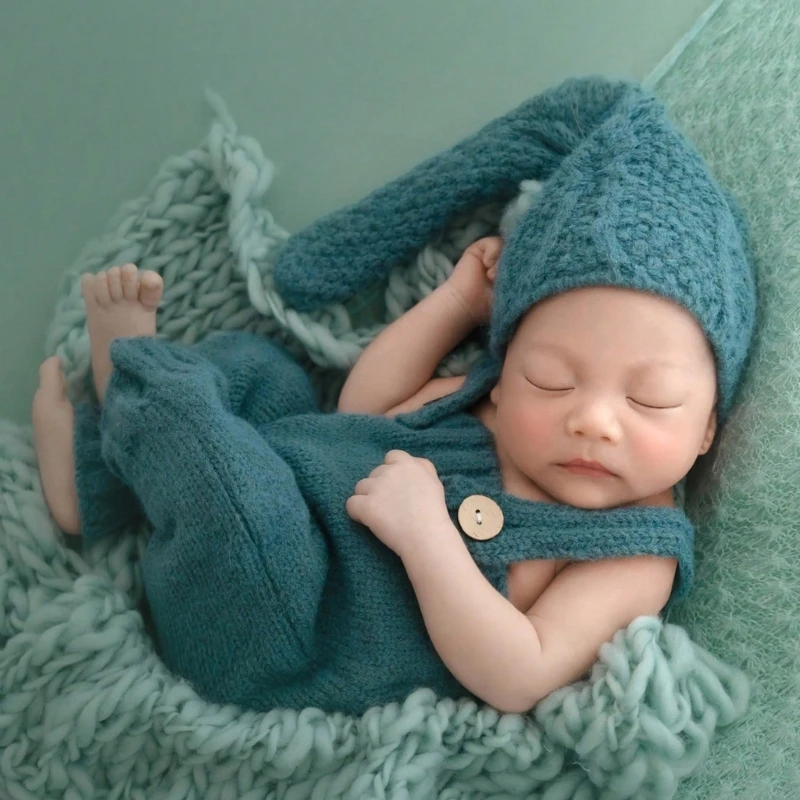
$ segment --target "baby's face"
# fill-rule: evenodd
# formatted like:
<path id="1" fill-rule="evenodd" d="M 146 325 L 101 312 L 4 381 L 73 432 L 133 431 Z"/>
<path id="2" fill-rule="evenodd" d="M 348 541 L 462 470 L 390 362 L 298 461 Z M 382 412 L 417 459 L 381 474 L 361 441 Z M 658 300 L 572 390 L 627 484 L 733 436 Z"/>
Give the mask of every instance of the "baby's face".
<path id="1" fill-rule="evenodd" d="M 712 352 L 699 325 L 685 309 L 663 298 L 627 289 L 604 287 L 576 289 L 540 302 L 526 315 L 509 346 L 500 381 L 491 394 L 497 408 L 496 433 L 498 448 L 512 465 L 558 502 L 588 509 L 608 508 L 634 503 L 664 493 L 684 477 L 698 456 L 709 449 L 715 432 L 716 371 Z M 563 466 L 576 458 L 599 463 L 612 474 L 593 473 Z"/>

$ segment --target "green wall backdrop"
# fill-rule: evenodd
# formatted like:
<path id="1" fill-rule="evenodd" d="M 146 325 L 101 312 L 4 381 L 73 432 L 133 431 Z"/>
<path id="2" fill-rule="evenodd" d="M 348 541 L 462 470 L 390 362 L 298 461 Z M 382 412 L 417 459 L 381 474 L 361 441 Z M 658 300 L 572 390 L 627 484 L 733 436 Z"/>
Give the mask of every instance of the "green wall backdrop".
<path id="1" fill-rule="evenodd" d="M 141 193 L 163 159 L 192 147 L 204 136 L 211 118 L 203 99 L 204 86 L 221 93 L 242 130 L 258 138 L 279 170 L 267 201 L 278 222 L 292 231 L 325 212 L 353 200 L 542 89 L 570 75 L 595 72 L 644 79 L 709 6 L 712 0 L 427 0 L 168 0 L 27 0 L 0 0 L 0 399 L 0 417 L 27 423 L 48 321 L 52 315 L 60 272 L 74 260 L 84 242 L 99 233 L 120 202 Z"/>

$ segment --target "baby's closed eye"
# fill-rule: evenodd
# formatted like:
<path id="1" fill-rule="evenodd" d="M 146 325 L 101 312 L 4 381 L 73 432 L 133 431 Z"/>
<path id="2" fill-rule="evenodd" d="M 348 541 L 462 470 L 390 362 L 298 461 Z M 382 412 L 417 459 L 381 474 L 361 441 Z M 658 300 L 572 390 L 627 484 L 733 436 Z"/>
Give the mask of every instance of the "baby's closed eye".
<path id="1" fill-rule="evenodd" d="M 683 404 L 679 402 L 672 402 L 661 400 L 653 399 L 648 402 L 632 397 L 627 397 L 628 400 L 635 405 L 642 408 L 656 410 L 665 410 L 678 408 Z"/>
<path id="2" fill-rule="evenodd" d="M 548 364 L 544 365 L 529 365 L 524 372 L 525 380 L 536 388 L 544 391 L 557 392 L 570 390 L 576 387 L 576 378 L 570 371 L 556 364 Z"/>
<path id="3" fill-rule="evenodd" d="M 685 401 L 685 392 L 680 385 L 672 381 L 656 381 L 638 382 L 629 387 L 626 396 L 627 400 L 639 407 L 660 410 L 679 408 Z"/>

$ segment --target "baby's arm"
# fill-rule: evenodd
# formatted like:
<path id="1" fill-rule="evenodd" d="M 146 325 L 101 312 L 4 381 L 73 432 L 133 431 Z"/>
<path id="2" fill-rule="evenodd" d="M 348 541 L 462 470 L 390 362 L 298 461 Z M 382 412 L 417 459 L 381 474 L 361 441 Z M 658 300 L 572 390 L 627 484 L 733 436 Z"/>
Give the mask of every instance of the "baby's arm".
<path id="1" fill-rule="evenodd" d="M 421 607 L 428 632 L 440 657 L 459 681 L 481 699 L 505 712 L 526 713 L 553 691 L 584 676 L 598 657 L 600 647 L 639 616 L 658 615 L 669 598 L 676 569 L 675 559 L 643 556 L 573 563 L 562 570 L 526 613 L 522 613 L 488 583 L 455 531 L 450 535 L 432 536 L 403 553 L 403 561 Z"/>
<path id="2" fill-rule="evenodd" d="M 495 266 L 500 250 L 500 238 L 492 237 L 477 241 L 467 249 L 448 280 L 382 331 L 364 351 L 350 373 L 339 398 L 338 410 L 342 412 L 381 414 L 398 413 L 413 400 L 416 405 L 454 391 L 460 384 L 457 379 L 441 379 L 432 385 L 427 385 L 441 360 L 459 344 L 474 328 L 488 321 L 491 307 L 491 289 Z M 424 399 L 415 396 L 422 392 L 431 394 Z"/>
<path id="3" fill-rule="evenodd" d="M 417 410 L 427 403 L 458 391 L 466 379 L 466 375 L 432 379 L 407 400 L 391 408 L 385 412 L 385 416 L 392 417 Z"/>

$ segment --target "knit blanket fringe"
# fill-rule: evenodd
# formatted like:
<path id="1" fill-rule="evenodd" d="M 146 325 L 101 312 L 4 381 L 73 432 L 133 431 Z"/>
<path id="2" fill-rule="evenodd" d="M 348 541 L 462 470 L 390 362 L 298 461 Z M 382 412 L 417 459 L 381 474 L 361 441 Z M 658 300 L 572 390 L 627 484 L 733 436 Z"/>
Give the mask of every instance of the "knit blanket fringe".
<path id="1" fill-rule="evenodd" d="M 77 548 L 68 546 L 46 511 L 29 429 L 0 421 L 0 796 L 23 800 L 147 797 L 258 800 L 269 798 L 539 798 L 543 800 L 662 799 L 673 797 L 680 780 L 698 768 L 717 729 L 741 718 L 749 704 L 747 678 L 693 642 L 683 628 L 654 617 L 641 617 L 603 646 L 589 678 L 552 693 L 528 715 L 503 714 L 467 699 L 441 698 L 422 688 L 402 702 L 371 709 L 358 719 L 317 710 L 254 712 L 207 703 L 163 666 L 155 652 L 141 609 L 143 594 L 139 561 L 148 540 L 144 529 Z M 47 353 L 60 355 L 73 401 L 90 396 L 90 352 L 78 276 L 130 261 L 162 274 L 166 287 L 158 321 L 161 336 L 190 344 L 220 330 L 247 329 L 278 340 L 309 368 L 324 404 L 330 408 L 345 371 L 376 333 L 446 278 L 461 251 L 474 240 L 512 223 L 538 185 L 526 181 L 511 208 L 479 208 L 390 275 L 377 293 L 311 313 L 298 313 L 276 294 L 271 272 L 275 254 L 289 236 L 261 203 L 275 171 L 255 140 L 240 133 L 219 97 L 208 95 L 217 116 L 205 141 L 197 148 L 165 162 L 143 196 L 123 205 L 102 236 L 88 245 L 62 281 L 56 313 L 47 337 Z M 442 367 L 441 374 L 462 374 L 479 353 L 474 342 L 456 351 Z"/>

